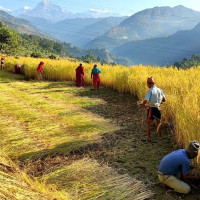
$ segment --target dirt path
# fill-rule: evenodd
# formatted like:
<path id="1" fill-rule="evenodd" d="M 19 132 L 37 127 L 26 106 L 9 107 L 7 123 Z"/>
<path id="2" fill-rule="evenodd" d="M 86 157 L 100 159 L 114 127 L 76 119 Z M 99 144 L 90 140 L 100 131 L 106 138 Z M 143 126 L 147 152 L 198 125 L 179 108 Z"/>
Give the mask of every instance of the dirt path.
<path id="1" fill-rule="evenodd" d="M 100 91 L 91 91 L 89 87 L 80 90 L 77 96 L 85 96 L 91 98 L 99 98 L 104 100 L 105 104 L 100 105 L 88 108 L 90 112 L 94 113 L 110 120 L 120 128 L 112 134 L 104 134 L 101 143 L 90 145 L 71 153 L 71 156 L 66 157 L 62 156 L 43 161 L 36 161 L 35 165 L 42 167 L 36 172 L 32 172 L 31 168 L 35 169 L 34 163 L 30 163 L 32 167 L 28 170 L 32 174 L 38 176 L 50 166 L 54 165 L 62 160 L 68 164 L 74 160 L 85 156 L 89 156 L 103 162 L 116 169 L 121 173 L 126 173 L 142 181 L 149 186 L 149 188 L 155 193 L 154 200 L 176 200 L 180 199 L 185 200 L 199 200 L 200 196 L 199 191 L 200 185 L 197 185 L 198 189 L 194 189 L 189 195 L 179 195 L 172 191 L 161 186 L 157 177 L 157 170 L 159 163 L 163 156 L 172 151 L 176 148 L 173 144 L 172 136 L 169 130 L 165 129 L 163 133 L 163 138 L 160 142 L 154 127 L 151 134 L 151 143 L 145 143 L 140 140 L 145 136 L 146 132 L 145 126 L 146 114 L 146 110 L 139 110 L 137 106 L 137 99 L 129 94 L 120 94 L 116 91 L 105 88 L 101 88 Z"/>

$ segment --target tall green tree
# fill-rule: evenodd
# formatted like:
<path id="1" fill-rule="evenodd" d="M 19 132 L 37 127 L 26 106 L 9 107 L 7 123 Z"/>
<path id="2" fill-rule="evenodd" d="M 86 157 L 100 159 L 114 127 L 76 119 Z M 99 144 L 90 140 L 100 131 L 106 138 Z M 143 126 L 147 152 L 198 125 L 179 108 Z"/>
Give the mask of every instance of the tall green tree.
<path id="1" fill-rule="evenodd" d="M 197 54 L 193 54 L 190 59 L 184 58 L 182 61 L 178 62 L 177 62 L 173 65 L 178 68 L 186 69 L 192 67 L 196 67 L 200 66 L 200 53 L 199 55 Z"/>
<path id="2" fill-rule="evenodd" d="M 82 56 L 83 63 L 84 62 L 90 63 L 93 62 L 100 62 L 100 57 L 92 53 L 92 51 L 89 51 L 87 55 L 86 56 Z"/>
<path id="3" fill-rule="evenodd" d="M 17 53 L 21 46 L 21 42 L 22 40 L 19 34 L 14 31 L 8 27 L 6 26 L 1 22 L 0 25 L 0 43 L 1 51 L 6 54 L 11 55 L 15 55 Z"/>

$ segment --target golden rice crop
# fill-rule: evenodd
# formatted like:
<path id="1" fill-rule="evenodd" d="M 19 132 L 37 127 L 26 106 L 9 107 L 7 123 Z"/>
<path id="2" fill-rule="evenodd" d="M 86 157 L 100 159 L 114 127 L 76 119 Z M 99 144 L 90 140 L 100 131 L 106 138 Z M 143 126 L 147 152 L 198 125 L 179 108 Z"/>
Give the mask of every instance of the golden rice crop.
<path id="1" fill-rule="evenodd" d="M 156 85 L 162 89 L 166 95 L 167 101 L 163 106 L 163 120 L 168 123 L 173 125 L 175 132 L 175 138 L 180 147 L 186 147 L 190 140 L 200 140 L 200 136 L 199 132 L 200 128 L 200 89 L 199 85 L 200 75 L 200 68 L 192 68 L 185 70 L 180 70 L 170 67 L 159 68 L 161 67 L 143 66 L 141 65 L 128 68 L 123 66 L 117 65 L 113 66 L 105 65 L 100 67 L 102 71 L 101 79 L 101 83 L 106 86 L 118 90 L 119 92 L 130 93 L 140 99 L 144 98 L 145 94 L 148 89 L 146 85 L 146 80 L 148 76 L 153 76 L 156 82 Z M 44 75 L 47 80 L 75 80 L 75 70 L 79 63 L 65 60 L 56 61 L 48 59 L 44 59 L 45 64 L 44 67 Z M 24 66 L 24 71 L 27 78 L 36 78 L 36 69 L 41 59 L 26 58 L 16 59 L 7 57 L 5 62 L 7 70 L 12 71 L 14 70 L 14 65 L 18 63 Z M 90 74 L 93 64 L 84 64 L 85 70 L 85 82 L 89 84 L 91 81 Z"/>

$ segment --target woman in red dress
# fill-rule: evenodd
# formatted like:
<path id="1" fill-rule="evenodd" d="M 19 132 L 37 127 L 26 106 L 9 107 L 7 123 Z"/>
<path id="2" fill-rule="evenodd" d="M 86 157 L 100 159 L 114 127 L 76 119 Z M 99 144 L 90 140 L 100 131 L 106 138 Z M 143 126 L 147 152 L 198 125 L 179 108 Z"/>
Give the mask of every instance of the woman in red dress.
<path id="1" fill-rule="evenodd" d="M 38 64 L 37 73 L 37 79 L 39 80 L 43 80 L 43 75 L 42 77 L 43 69 L 44 62 L 41 61 L 39 65 Z"/>
<path id="2" fill-rule="evenodd" d="M 79 87 L 83 87 L 84 85 L 84 77 L 83 79 L 84 75 L 84 68 L 82 63 L 80 63 L 80 64 L 76 69 L 76 86 Z"/>

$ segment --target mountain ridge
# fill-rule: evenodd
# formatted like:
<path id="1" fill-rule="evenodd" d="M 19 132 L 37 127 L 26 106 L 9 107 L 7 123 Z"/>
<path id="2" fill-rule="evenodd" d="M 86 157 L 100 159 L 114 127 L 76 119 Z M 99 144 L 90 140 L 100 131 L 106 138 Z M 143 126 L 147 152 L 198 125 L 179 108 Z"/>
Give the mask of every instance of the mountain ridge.
<path id="1" fill-rule="evenodd" d="M 118 26 L 114 27 L 107 32 L 102 36 L 96 38 L 91 42 L 86 45 L 85 48 L 91 48 L 91 46 L 95 47 L 99 46 L 101 48 L 106 48 L 110 50 L 114 49 L 116 47 L 128 42 L 132 41 L 149 39 L 153 38 L 164 37 L 172 35 L 178 31 L 183 30 L 188 30 L 194 28 L 200 21 L 200 12 L 187 8 L 183 6 L 177 6 L 172 8 L 170 7 L 157 7 L 146 9 L 135 14 L 121 22 Z"/>
<path id="2" fill-rule="evenodd" d="M 0 9 L 0 20 L 6 24 L 8 26 L 14 30 L 20 33 L 33 34 L 38 35 L 42 35 L 44 36 L 42 32 L 43 31 L 41 31 L 30 23 L 30 22 L 24 19 L 18 18 L 11 15 L 4 11 L 1 11 Z"/>
<path id="3" fill-rule="evenodd" d="M 10 12 L 12 15 L 26 19 L 26 17 L 37 17 L 39 16 L 40 18 L 48 20 L 53 23 L 61 21 L 65 19 L 85 18 L 104 18 L 112 16 L 119 17 L 120 17 L 120 15 L 116 13 L 111 13 L 107 10 L 100 10 L 91 8 L 86 11 L 78 13 L 74 13 L 70 11 L 67 11 L 49 0 L 43 0 L 37 4 L 33 9 L 26 10 L 22 8 L 15 11 Z"/>
<path id="4" fill-rule="evenodd" d="M 114 55 L 125 57 L 131 60 L 134 64 L 157 65 L 162 65 L 160 66 L 168 65 L 172 65 L 176 62 L 181 60 L 186 57 L 187 58 L 191 57 L 193 54 L 198 53 L 200 54 L 200 40 L 199 42 L 200 34 L 200 23 L 190 30 L 183 30 L 176 33 L 168 37 L 158 38 L 139 41 L 130 42 L 122 45 L 112 50 L 111 53 L 116 54 Z"/>

